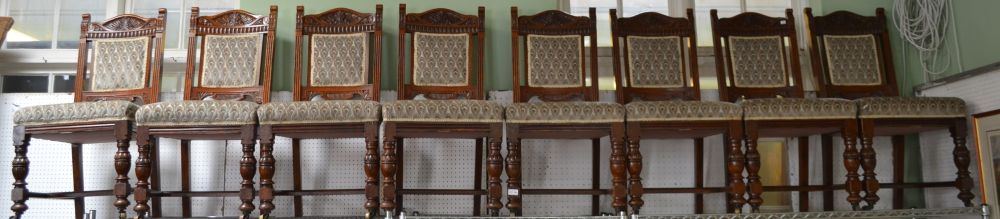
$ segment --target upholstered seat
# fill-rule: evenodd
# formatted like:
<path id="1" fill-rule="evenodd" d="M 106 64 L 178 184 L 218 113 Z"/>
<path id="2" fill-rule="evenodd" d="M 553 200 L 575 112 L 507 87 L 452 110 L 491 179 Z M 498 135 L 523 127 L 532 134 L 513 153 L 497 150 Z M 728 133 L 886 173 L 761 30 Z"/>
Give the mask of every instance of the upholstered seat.
<path id="1" fill-rule="evenodd" d="M 380 107 L 378 102 L 363 100 L 327 100 L 325 101 L 306 101 L 284 102 L 275 102 L 262 105 L 257 110 L 260 125 L 287 124 L 316 124 L 372 122 L 380 120 Z"/>
<path id="2" fill-rule="evenodd" d="M 498 103 L 492 101 L 480 100 L 401 100 L 392 102 L 384 103 L 382 108 L 384 121 L 389 122 L 425 122 L 448 123 L 452 122 L 457 123 L 499 123 L 503 121 L 504 107 Z"/>
<path id="3" fill-rule="evenodd" d="M 696 121 L 719 120 L 739 120 L 742 116 L 742 110 L 739 105 L 727 102 L 709 101 L 640 101 L 630 103 L 625 106 L 627 112 L 626 121 L 631 122 L 664 121 Z"/>
<path id="4" fill-rule="evenodd" d="M 141 106 L 136 114 L 136 123 L 140 126 L 219 126 L 242 125 L 251 125 L 255 124 L 257 120 L 256 111 L 258 107 L 257 103 L 245 101 L 225 101 L 227 100 L 213 101 L 189 100 L 185 101 L 161 102 Z"/>
<path id="5" fill-rule="evenodd" d="M 506 112 L 506 120 L 508 123 L 521 124 L 545 124 L 549 123 L 556 124 L 579 123 L 603 123 L 624 122 L 625 116 L 625 109 L 622 105 L 615 103 L 593 102 L 545 102 L 541 103 L 516 103 L 507 107 Z"/>
<path id="6" fill-rule="evenodd" d="M 857 108 L 855 103 L 845 99 L 829 98 L 809 99 L 801 98 L 766 98 L 762 99 L 755 99 L 745 100 L 739 103 L 744 111 L 744 116 L 745 120 L 787 120 L 810 119 L 854 119 L 857 114 Z"/>
<path id="7" fill-rule="evenodd" d="M 133 120 L 135 114 L 138 108 L 138 106 L 128 101 L 119 100 L 117 101 L 81 102 L 71 103 L 33 106 L 25 107 L 15 112 L 13 120 L 16 125 L 26 126 L 41 125 L 50 125 L 85 122 L 105 122 L 110 121 Z"/>
<path id="8" fill-rule="evenodd" d="M 957 118 L 961 118 L 967 115 L 965 102 L 962 99 L 953 97 L 870 97 L 854 100 L 859 105 L 859 118 Z"/>

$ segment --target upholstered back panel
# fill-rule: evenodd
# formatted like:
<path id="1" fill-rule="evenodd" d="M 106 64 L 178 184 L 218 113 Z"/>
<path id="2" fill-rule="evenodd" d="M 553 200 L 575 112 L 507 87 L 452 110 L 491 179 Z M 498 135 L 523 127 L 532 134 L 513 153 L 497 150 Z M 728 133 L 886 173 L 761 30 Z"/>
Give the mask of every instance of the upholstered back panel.
<path id="1" fill-rule="evenodd" d="M 583 71 L 582 65 L 583 61 L 582 36 L 578 35 L 564 35 L 560 36 L 542 35 L 527 35 L 526 39 L 527 43 L 527 81 L 529 86 L 534 87 L 563 88 L 561 87 L 580 87 L 584 85 L 582 83 Z"/>
<path id="2" fill-rule="evenodd" d="M 467 86 L 469 83 L 470 62 L 469 45 L 469 34 L 464 33 L 448 34 L 415 32 L 413 35 L 413 81 L 415 85 L 422 86 Z"/>
<path id="3" fill-rule="evenodd" d="M 740 36 L 728 36 L 728 47 L 730 54 L 734 87 L 769 88 L 785 87 L 787 83 L 787 70 L 784 61 L 785 57 L 782 37 L 778 36 L 756 36 L 752 37 Z"/>
<path id="4" fill-rule="evenodd" d="M 831 84 L 840 86 L 861 85 L 879 85 L 882 83 L 881 70 L 875 35 L 824 35 L 823 38 L 827 68 Z"/>
<path id="5" fill-rule="evenodd" d="M 635 36 L 627 36 L 626 38 L 629 73 L 629 84 L 631 87 L 646 88 L 671 88 L 684 87 L 686 80 L 685 75 L 682 40 L 680 37 L 674 36 L 657 37 Z"/>
<path id="6" fill-rule="evenodd" d="M 149 37 L 132 37 L 134 38 L 112 39 L 96 39 L 93 43 L 93 69 L 91 70 L 90 91 L 109 91 L 139 89 L 146 87 L 146 70 L 148 62 L 149 50 Z"/>
<path id="7" fill-rule="evenodd" d="M 222 88 L 247 87 L 258 86 L 259 82 L 261 58 L 261 54 L 263 46 L 263 34 L 254 33 L 250 34 L 228 35 L 206 35 L 204 38 L 203 59 L 201 75 L 201 86 L 205 87 Z"/>
<path id="8" fill-rule="evenodd" d="M 369 40 L 368 33 L 356 33 L 352 34 L 315 34 L 311 35 L 310 82 L 312 86 L 357 86 L 366 84 L 369 61 Z"/>
<path id="9" fill-rule="evenodd" d="M 91 80 L 90 91 L 112 91 L 121 90 L 140 89 L 145 87 L 147 80 L 146 70 L 148 65 L 149 45 L 150 37 L 136 37 L 132 38 L 108 39 L 95 39 L 92 43 L 93 46 Z"/>
<path id="10" fill-rule="evenodd" d="M 8 31 L 12 28 L 14 22 L 12 17 L 0 17 L 0 44 L 3 44 L 5 40 L 5 37 Z"/>

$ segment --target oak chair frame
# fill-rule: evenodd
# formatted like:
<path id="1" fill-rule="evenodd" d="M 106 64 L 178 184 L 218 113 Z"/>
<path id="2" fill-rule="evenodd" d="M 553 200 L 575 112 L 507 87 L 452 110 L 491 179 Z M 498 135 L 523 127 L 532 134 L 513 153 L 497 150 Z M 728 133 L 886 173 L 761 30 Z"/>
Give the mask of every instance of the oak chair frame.
<path id="1" fill-rule="evenodd" d="M 727 202 L 731 205 L 742 205 L 746 200 L 742 198 L 745 191 L 743 172 L 745 159 L 742 151 L 742 120 L 728 121 L 723 120 L 711 121 L 627 122 L 628 161 L 630 196 L 629 202 L 633 213 L 638 213 L 643 203 L 641 196 L 646 193 L 694 193 L 694 214 L 704 213 L 704 193 L 728 193 L 730 197 Z M 646 12 L 630 17 L 618 17 L 616 9 L 611 9 L 612 53 L 618 103 L 625 104 L 632 102 L 639 98 L 645 101 L 681 100 L 694 101 L 701 101 L 697 51 L 694 10 L 686 9 L 686 17 L 671 17 L 655 12 Z M 685 80 L 683 87 L 673 88 L 646 88 L 634 87 L 623 82 L 631 81 L 630 65 L 621 63 L 629 61 L 628 44 L 621 41 L 629 36 L 675 36 L 681 38 L 682 49 L 688 58 L 683 63 L 682 70 L 690 70 L 683 73 Z M 695 184 L 693 188 L 644 188 L 641 182 L 642 156 L 639 150 L 641 138 L 654 139 L 689 138 L 694 140 L 694 176 Z M 704 187 L 704 137 L 721 134 L 726 143 L 727 187 Z"/>
<path id="2" fill-rule="evenodd" d="M 12 162 L 12 172 L 14 180 L 11 198 L 14 203 L 11 208 L 14 214 L 12 218 L 20 218 L 28 208 L 26 201 L 30 198 L 74 199 L 75 218 L 82 219 L 85 212 L 85 197 L 98 196 L 112 196 L 116 198 L 114 205 L 118 210 L 119 218 L 124 218 L 129 205 L 128 196 L 132 191 L 129 181 L 128 173 L 130 168 L 131 156 L 128 150 L 133 133 L 133 122 L 126 120 L 105 122 L 83 122 L 70 124 L 15 126 L 13 130 L 13 144 L 15 156 Z M 166 9 L 160 8 L 156 17 L 148 18 L 130 14 L 119 15 L 100 22 L 92 22 L 90 14 L 83 14 L 82 17 L 74 91 L 74 102 L 89 102 L 111 100 L 124 100 L 139 104 L 157 103 L 160 86 L 160 78 L 165 39 L 163 35 L 165 29 Z M 128 38 L 133 37 L 149 37 L 145 73 L 146 83 L 144 88 L 113 91 L 88 91 L 84 89 L 88 68 L 88 51 L 93 41 L 101 39 Z M 71 158 L 73 177 L 73 192 L 41 193 L 31 192 L 26 188 L 27 184 L 26 180 L 29 170 L 29 162 L 27 156 L 27 150 L 32 138 L 71 143 Z M 118 143 L 114 161 L 114 165 L 117 176 L 112 190 L 84 191 L 83 154 L 83 144 L 101 143 L 112 142 Z"/>
<path id="3" fill-rule="evenodd" d="M 134 208 L 140 219 L 152 210 L 152 217 L 163 217 L 159 199 L 163 197 L 181 197 L 182 217 L 191 217 L 191 197 L 216 197 L 239 196 L 242 202 L 240 209 L 245 218 L 254 210 L 253 200 L 256 196 L 253 180 L 258 165 L 254 154 L 256 139 L 256 124 L 248 125 L 205 126 L 172 126 L 168 127 L 146 126 L 137 126 L 137 142 L 139 149 L 139 157 L 136 162 L 136 174 L 138 181 L 134 195 L 137 203 Z M 267 16 L 253 14 L 243 10 L 231 10 L 210 16 L 200 16 L 198 7 L 193 7 L 191 11 L 185 79 L 184 100 L 203 100 L 210 97 L 217 100 L 247 100 L 261 104 L 269 102 L 277 15 L 277 6 L 272 5 Z M 200 70 L 204 64 L 204 50 L 200 50 L 200 60 L 196 62 L 196 52 L 205 46 L 205 39 L 198 45 L 198 38 L 211 35 L 246 34 L 255 33 L 263 34 L 261 75 L 257 86 L 226 88 L 216 88 L 202 87 L 200 79 L 194 79 L 196 64 Z M 190 140 L 241 140 L 243 156 L 240 162 L 240 171 L 242 178 L 240 191 L 191 191 L 190 156 Z M 151 143 L 157 142 L 159 138 L 172 138 L 181 140 L 181 191 L 160 191 L 159 171 L 153 171 L 158 164 L 158 149 L 150 147 Z M 152 209 L 148 203 L 152 197 Z M 152 184 L 149 177 L 153 177 Z"/>
<path id="4" fill-rule="evenodd" d="M 623 117 L 623 122 L 578 124 L 507 124 L 508 153 L 506 171 L 508 178 L 508 202 L 507 207 L 513 215 L 522 216 L 522 195 L 560 194 L 565 195 L 592 195 L 592 215 L 599 215 L 600 195 L 612 194 L 612 204 L 616 212 L 625 212 L 627 207 L 626 163 L 625 146 L 625 125 Z M 581 61 L 581 87 L 549 88 L 521 85 L 521 63 L 527 63 L 528 56 L 520 57 L 519 47 L 527 48 L 527 40 L 520 41 L 528 35 L 579 35 L 581 48 L 584 43 L 584 37 L 588 37 L 590 45 L 597 45 L 596 28 L 596 8 L 590 8 L 587 16 L 574 16 L 558 10 L 550 10 L 531 15 L 519 16 L 517 7 L 511 7 L 512 33 L 512 57 L 513 95 L 515 103 L 524 103 L 535 97 L 547 101 L 569 101 L 575 99 L 598 102 L 597 46 L 590 46 L 588 51 L 581 55 L 589 56 L 585 62 Z M 521 184 L 521 139 L 590 139 L 592 152 L 592 187 L 588 189 L 524 189 Z M 610 165 L 613 185 L 611 190 L 600 189 L 600 139 L 604 136 L 611 136 L 611 152 Z M 587 87 L 588 71 L 591 84 Z"/>
<path id="5" fill-rule="evenodd" d="M 326 124 L 321 123 L 311 124 L 290 124 L 258 125 L 258 135 L 261 141 L 261 162 L 260 166 L 261 182 L 260 195 L 261 203 L 260 212 L 266 217 L 275 207 L 272 201 L 275 196 L 294 196 L 293 206 L 295 217 L 303 217 L 302 195 L 334 195 L 363 194 L 367 197 L 364 206 L 369 216 L 377 216 L 379 200 L 378 174 L 379 168 L 378 145 L 379 121 L 369 122 Z M 378 3 L 374 13 L 364 13 L 345 8 L 334 8 L 321 13 L 306 15 L 301 5 L 296 8 L 295 62 L 293 82 L 293 101 L 310 101 L 315 97 L 324 100 L 344 100 L 358 98 L 365 100 L 378 101 L 381 70 L 382 16 L 383 7 Z M 335 138 L 364 138 L 366 147 L 364 158 L 364 171 L 367 176 L 364 189 L 328 189 L 302 190 L 302 183 L 300 139 L 333 139 Z M 365 64 L 371 66 L 365 78 L 366 84 L 358 86 L 317 86 L 312 84 L 311 75 L 313 63 L 305 60 L 312 60 L 311 41 L 306 42 L 305 38 L 317 34 L 353 34 L 364 32 L 369 39 L 370 61 Z M 292 138 L 292 149 L 293 190 L 288 191 L 273 191 L 274 160 L 272 153 L 275 136 Z M 306 82 L 302 83 L 303 75 L 303 62 L 308 62 L 305 78 Z M 303 48 L 309 49 L 307 56 L 303 59 Z"/>
<path id="6" fill-rule="evenodd" d="M 784 18 L 768 16 L 752 12 L 743 13 L 727 18 L 719 18 L 716 10 L 711 11 L 714 50 L 716 55 L 717 75 L 720 86 L 720 99 L 727 101 L 738 101 L 743 99 L 780 97 L 791 98 L 805 98 L 796 36 L 794 17 L 791 9 L 786 9 Z M 853 200 L 860 197 L 861 183 L 858 177 L 858 151 L 856 147 L 857 121 L 850 119 L 746 120 L 744 116 L 744 129 L 747 182 L 749 189 L 748 202 L 753 212 L 757 212 L 762 202 L 761 194 L 765 191 L 792 191 L 799 192 L 800 200 L 800 211 L 808 211 L 809 203 L 808 195 L 810 191 L 823 191 L 836 189 L 828 186 L 810 186 L 808 180 L 808 158 L 809 152 L 808 135 L 820 134 L 841 133 L 845 145 L 844 162 L 847 172 L 846 188 L 849 194 L 848 199 L 853 205 Z M 774 88 L 757 88 L 737 87 L 730 81 L 733 77 L 732 64 L 726 61 L 731 59 L 728 46 L 723 44 L 724 40 L 728 40 L 730 36 L 779 36 L 788 43 L 781 43 L 784 51 L 783 65 L 786 69 L 786 86 Z M 763 186 L 760 180 L 760 155 L 757 149 L 757 141 L 760 136 L 769 137 L 798 137 L 799 163 L 799 186 Z M 824 160 L 824 169 L 831 173 L 833 160 Z M 824 180 L 832 182 L 832 177 Z M 738 209 L 742 206 L 733 206 Z"/>
<path id="7" fill-rule="evenodd" d="M 500 201 L 500 178 L 503 162 L 500 153 L 503 123 L 458 123 L 436 122 L 396 122 L 384 121 L 383 152 L 381 164 L 383 199 L 380 206 L 389 217 L 394 216 L 393 211 L 402 213 L 404 194 L 423 195 L 473 195 L 473 215 L 481 215 L 481 196 L 486 195 L 486 215 L 497 216 L 502 205 Z M 399 9 L 398 64 L 397 73 L 397 101 L 406 101 L 421 95 L 428 99 L 465 99 L 484 100 L 485 96 L 483 92 L 485 35 L 485 7 L 480 6 L 476 15 L 468 15 L 444 8 L 437 8 L 418 13 L 406 13 L 406 4 L 400 4 Z M 475 139 L 475 162 L 474 189 L 407 189 L 403 187 L 403 169 L 404 138 L 442 138 Z M 412 66 L 414 62 L 413 34 L 418 32 L 427 33 L 469 34 L 469 68 L 466 76 L 469 82 L 468 86 L 421 86 L 413 83 L 414 72 Z M 484 137 L 488 145 L 486 160 L 487 188 L 482 187 Z M 407 41 L 407 34 L 412 36 Z M 405 49 L 409 45 L 409 52 Z"/>
<path id="8" fill-rule="evenodd" d="M 968 169 L 971 161 L 970 154 L 965 139 L 968 135 L 966 118 L 889 118 L 867 119 L 859 117 L 861 148 L 860 154 L 863 171 L 863 188 L 866 194 L 863 198 L 867 205 L 865 208 L 870 208 L 880 199 L 877 194 L 880 187 L 893 189 L 893 209 L 903 209 L 903 188 L 956 187 L 959 191 L 958 197 L 966 207 L 971 207 L 974 196 L 972 192 L 973 182 Z M 810 7 L 805 9 L 806 20 L 809 27 L 809 44 L 814 77 L 821 88 L 818 94 L 821 97 L 836 97 L 850 99 L 881 96 L 899 96 L 898 85 L 896 78 L 888 29 L 886 23 L 887 19 L 883 8 L 876 8 L 874 16 L 864 16 L 846 11 L 838 11 L 822 16 L 814 16 Z M 877 85 L 869 86 L 858 85 L 852 86 L 838 86 L 830 82 L 827 60 L 821 51 L 825 50 L 823 36 L 830 35 L 869 35 L 873 35 L 876 42 L 883 82 Z M 957 171 L 956 181 L 944 182 L 918 182 L 908 183 L 904 182 L 905 135 L 945 128 L 950 130 L 955 146 L 953 153 Z M 875 177 L 876 155 L 873 143 L 874 136 L 892 136 L 892 170 L 892 183 L 879 183 Z"/>

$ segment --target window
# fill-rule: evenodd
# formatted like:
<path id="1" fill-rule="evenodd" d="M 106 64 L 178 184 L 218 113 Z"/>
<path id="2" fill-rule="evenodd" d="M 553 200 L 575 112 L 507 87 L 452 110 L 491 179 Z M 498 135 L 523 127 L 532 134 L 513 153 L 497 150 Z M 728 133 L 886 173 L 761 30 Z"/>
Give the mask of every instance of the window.
<path id="1" fill-rule="evenodd" d="M 710 13 L 711 9 L 717 9 L 719 18 L 735 16 L 740 13 L 747 12 L 755 12 L 774 17 L 785 17 L 784 12 L 786 8 L 792 8 L 792 0 L 740 0 L 736 1 L 730 0 L 694 0 L 694 5 L 696 21 L 697 41 L 699 47 L 709 47 L 713 46 Z"/>
<path id="2" fill-rule="evenodd" d="M 79 38 L 81 15 L 90 12 L 92 19 L 101 20 L 106 19 L 106 1 L 51 0 L 11 0 L 8 5 L 7 14 L 14 18 L 15 23 L 7 38 L 7 48 L 16 49 L 39 49 L 64 48 L 71 49 L 77 47 Z"/>
<path id="3" fill-rule="evenodd" d="M 577 16 L 588 16 L 590 7 L 596 8 L 597 30 L 598 46 L 603 47 L 611 47 L 611 34 L 609 9 L 617 9 L 619 12 L 619 16 L 633 16 L 643 12 L 653 11 L 668 14 L 668 0 L 568 0 L 570 14 Z"/>
<path id="4" fill-rule="evenodd" d="M 32 75 L 6 75 L 1 78 L 2 82 L 2 93 L 72 93 L 73 91 L 75 76 L 68 74 L 34 74 Z"/>
<path id="5" fill-rule="evenodd" d="M 186 48 L 188 29 L 189 26 L 191 7 L 199 7 L 199 16 L 212 15 L 238 7 L 238 0 L 211 0 L 213 1 L 199 0 L 167 1 L 155 1 L 133 0 L 128 12 L 142 16 L 152 17 L 157 15 L 159 8 L 167 8 L 167 25 L 165 35 L 167 49 L 181 49 Z"/>
<path id="6" fill-rule="evenodd" d="M 168 8 L 168 26 L 166 31 L 167 41 L 167 49 L 182 49 L 184 40 L 191 7 L 201 7 L 201 15 L 210 15 L 238 7 L 239 0 L 194 0 L 172 1 L 118 0 L 5 0 L 0 2 L 0 9 L 6 8 L 5 12 L 0 10 L 0 15 L 7 15 L 13 17 L 16 22 L 7 37 L 5 48 L 14 49 L 76 49 L 78 44 L 82 14 L 90 12 L 92 21 L 101 21 L 113 16 L 110 12 L 121 13 L 126 12 L 148 17 L 156 16 L 158 8 Z M 121 11 L 122 7 L 130 10 Z"/>

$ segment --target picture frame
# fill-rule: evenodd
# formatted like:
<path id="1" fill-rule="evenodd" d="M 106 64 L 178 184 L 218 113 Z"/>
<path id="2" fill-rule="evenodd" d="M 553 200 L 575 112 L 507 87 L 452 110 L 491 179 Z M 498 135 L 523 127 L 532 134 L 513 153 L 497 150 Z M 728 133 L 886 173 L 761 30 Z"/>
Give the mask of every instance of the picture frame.
<path id="1" fill-rule="evenodd" d="M 1000 215 L 1000 209 L 997 208 L 1000 201 L 997 196 L 1000 192 L 1000 188 L 997 184 L 1000 180 L 1000 109 L 996 109 L 990 111 L 974 114 L 972 125 L 974 130 L 973 135 L 978 156 L 979 165 L 981 196 L 982 203 L 987 204 L 990 208 L 990 215 Z"/>

